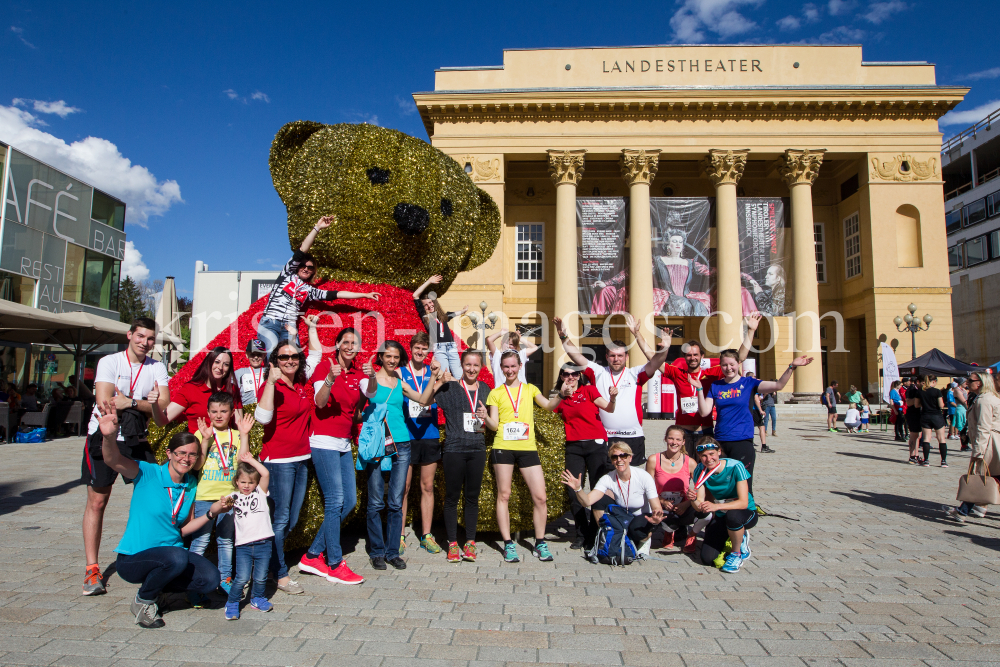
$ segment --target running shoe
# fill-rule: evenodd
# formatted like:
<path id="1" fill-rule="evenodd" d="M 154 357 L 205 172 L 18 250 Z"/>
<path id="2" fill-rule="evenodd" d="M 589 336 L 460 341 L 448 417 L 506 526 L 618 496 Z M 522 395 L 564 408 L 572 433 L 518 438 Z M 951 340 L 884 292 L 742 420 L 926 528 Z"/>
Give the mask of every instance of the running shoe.
<path id="1" fill-rule="evenodd" d="M 288 584 L 282 584 L 278 583 L 277 588 L 286 594 L 295 595 L 304 593 L 304 589 L 299 585 L 297 581 L 289 579 Z"/>
<path id="2" fill-rule="evenodd" d="M 453 542 L 448 545 L 447 561 L 452 563 L 456 563 L 461 562 L 462 558 L 461 555 L 461 551 L 457 542 Z"/>
<path id="3" fill-rule="evenodd" d="M 696 535 L 692 532 L 687 535 L 682 550 L 683 553 L 690 554 L 695 553 L 696 549 Z"/>
<path id="4" fill-rule="evenodd" d="M 313 557 L 306 553 L 301 559 L 298 566 L 300 572 L 328 578 L 330 574 L 330 570 L 326 562 L 323 554 Z"/>
<path id="5" fill-rule="evenodd" d="M 973 516 L 979 518 L 985 518 L 987 514 L 986 510 L 978 506 L 973 506 L 973 507 L 970 513 Z"/>
<path id="6" fill-rule="evenodd" d="M 250 606 L 254 609 L 263 612 L 271 612 L 274 606 L 264 597 L 255 597 L 251 599 Z M 227 607 L 228 609 L 228 602 Z"/>
<path id="7" fill-rule="evenodd" d="M 744 535 L 741 542 L 740 549 L 740 557 L 744 562 L 750 559 L 751 555 L 751 551 L 749 545 L 750 540 L 749 537 L 749 531 L 744 530 Z"/>
<path id="8" fill-rule="evenodd" d="M 188 592 L 186 596 L 189 603 L 194 609 L 201 609 L 206 607 L 208 603 L 208 597 L 205 595 L 200 593 Z"/>
<path id="9" fill-rule="evenodd" d="M 228 595 L 232 587 L 232 578 L 228 577 L 220 581 L 220 588 Z"/>
<path id="10" fill-rule="evenodd" d="M 165 624 L 159 611 L 157 601 L 150 602 L 142 601 L 136 596 L 130 605 L 130 611 L 135 617 L 135 623 L 140 626 L 147 629 L 155 629 L 164 627 Z"/>
<path id="11" fill-rule="evenodd" d="M 584 535 L 578 531 L 573 541 L 570 546 L 570 549 L 576 550 L 583 549 L 585 540 Z"/>
<path id="12" fill-rule="evenodd" d="M 757 503 L 755 511 L 759 517 L 767 516 L 768 512 L 761 506 Z"/>
<path id="13" fill-rule="evenodd" d="M 106 594 L 106 588 L 103 582 L 100 568 L 98 564 L 92 564 L 87 567 L 84 582 L 82 588 L 82 594 L 86 596 Z"/>
<path id="14" fill-rule="evenodd" d="M 675 532 L 665 532 L 663 538 L 661 548 L 666 549 L 674 547 L 675 537 Z"/>
<path id="15" fill-rule="evenodd" d="M 949 518 L 958 522 L 963 523 L 966 521 L 966 515 L 961 512 L 957 508 L 946 505 L 942 505 L 941 508 L 946 514 Z"/>
<path id="16" fill-rule="evenodd" d="M 476 545 L 474 541 L 467 541 L 464 546 L 464 549 L 462 555 L 462 559 L 469 562 L 475 562 L 477 558 L 477 549 Z"/>
<path id="17" fill-rule="evenodd" d="M 918 464 L 922 467 L 928 467 L 930 466 L 929 461 L 924 459 L 920 459 Z"/>
<path id="18" fill-rule="evenodd" d="M 227 602 L 225 606 L 225 619 L 230 621 L 239 619 L 240 615 L 239 602 Z"/>
<path id="19" fill-rule="evenodd" d="M 733 552 L 727 556 L 723 565 L 720 571 L 727 573 L 737 573 L 743 564 L 743 560 L 738 552 Z"/>
<path id="20" fill-rule="evenodd" d="M 326 577 L 328 581 L 335 583 L 350 585 L 356 585 L 364 582 L 364 578 L 352 571 L 347 565 L 345 560 L 341 560 L 337 567 L 330 569 L 329 573 Z"/>
<path id="21" fill-rule="evenodd" d="M 912 465 L 918 465 L 920 461 L 918 457 L 912 456 L 910 457 L 909 458 L 909 463 Z"/>
<path id="22" fill-rule="evenodd" d="M 533 555 L 537 557 L 540 561 L 545 562 L 553 561 L 553 557 L 548 547 L 546 542 L 541 542 L 536 545 L 532 552 Z"/>
<path id="23" fill-rule="evenodd" d="M 437 554 L 443 550 L 436 542 L 433 536 L 428 532 L 420 541 L 420 547 L 432 554 Z"/>
<path id="24" fill-rule="evenodd" d="M 516 546 L 513 542 L 505 544 L 504 553 L 504 558 L 505 562 L 512 563 L 516 563 L 520 562 Z"/>
<path id="25" fill-rule="evenodd" d="M 941 468 L 948 468 L 949 466 L 946 461 L 942 461 L 940 465 Z"/>
<path id="26" fill-rule="evenodd" d="M 761 452 L 762 453 L 773 453 L 777 450 L 773 450 L 775 449 L 769 447 L 765 444 L 766 445 L 762 445 Z"/>
<path id="27" fill-rule="evenodd" d="M 836 428 L 829 428 L 828 431 L 831 432 L 838 432 L 838 429 Z"/>

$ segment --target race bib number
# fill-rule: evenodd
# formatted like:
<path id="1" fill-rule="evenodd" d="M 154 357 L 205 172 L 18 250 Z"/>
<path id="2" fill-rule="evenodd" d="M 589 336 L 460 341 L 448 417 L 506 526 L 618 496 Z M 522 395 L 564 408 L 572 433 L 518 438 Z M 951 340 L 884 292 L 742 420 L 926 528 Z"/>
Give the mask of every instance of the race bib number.
<path id="1" fill-rule="evenodd" d="M 659 496 L 662 500 L 671 502 L 675 504 L 679 504 L 682 500 L 682 494 L 679 492 L 674 492 L 664 491 L 659 494 Z"/>
<path id="2" fill-rule="evenodd" d="M 483 421 L 478 418 L 474 413 L 464 413 L 464 431 L 468 433 L 483 433 L 484 431 Z"/>
<path id="3" fill-rule="evenodd" d="M 411 419 L 428 418 L 430 415 L 430 407 L 422 405 L 414 401 L 408 401 L 408 407 L 409 415 Z"/>
<path id="4" fill-rule="evenodd" d="M 683 397 L 680 399 L 681 411 L 685 414 L 694 414 L 698 408 L 698 402 L 696 397 Z"/>
<path id="5" fill-rule="evenodd" d="M 511 422 L 503 425 L 503 441 L 523 441 L 528 439 L 529 427 L 527 423 L 519 422 Z"/>

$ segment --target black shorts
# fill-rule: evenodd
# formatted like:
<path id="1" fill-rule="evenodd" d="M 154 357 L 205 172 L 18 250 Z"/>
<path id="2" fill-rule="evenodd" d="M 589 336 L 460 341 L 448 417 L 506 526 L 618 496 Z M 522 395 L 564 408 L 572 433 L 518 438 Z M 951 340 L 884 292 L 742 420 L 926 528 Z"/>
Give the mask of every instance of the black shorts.
<path id="1" fill-rule="evenodd" d="M 410 446 L 411 450 L 410 465 L 420 465 L 440 462 L 442 455 L 442 445 L 440 440 L 436 438 L 432 439 L 410 440 Z"/>
<path id="2" fill-rule="evenodd" d="M 492 448 L 490 455 L 490 460 L 493 465 L 516 465 L 519 469 L 523 469 L 542 465 L 537 450 L 515 450 Z"/>
<path id="3" fill-rule="evenodd" d="M 906 424 L 910 431 L 918 431 L 921 429 L 922 413 L 919 407 L 909 407 L 906 412 L 905 415 Z"/>
<path id="4" fill-rule="evenodd" d="M 84 450 L 81 468 L 81 483 L 90 486 L 99 488 L 112 486 L 120 474 L 105 464 L 102 452 L 103 436 L 99 430 L 88 436 Z M 130 446 L 121 440 L 117 441 L 120 453 L 136 461 L 157 462 L 147 440 L 141 439 L 136 446 Z M 132 481 L 127 479 L 127 483 Z"/>
<path id="5" fill-rule="evenodd" d="M 930 413 L 932 414 L 922 413 L 920 419 L 920 429 L 926 428 L 934 430 L 942 429 L 946 427 L 946 423 L 943 415 L 939 413 Z"/>
<path id="6" fill-rule="evenodd" d="M 763 414 L 755 408 L 752 408 L 751 411 L 755 428 L 763 426 Z"/>
<path id="7" fill-rule="evenodd" d="M 827 406 L 828 412 L 828 414 L 833 415 L 839 414 L 838 413 L 836 405 L 829 405 Z"/>

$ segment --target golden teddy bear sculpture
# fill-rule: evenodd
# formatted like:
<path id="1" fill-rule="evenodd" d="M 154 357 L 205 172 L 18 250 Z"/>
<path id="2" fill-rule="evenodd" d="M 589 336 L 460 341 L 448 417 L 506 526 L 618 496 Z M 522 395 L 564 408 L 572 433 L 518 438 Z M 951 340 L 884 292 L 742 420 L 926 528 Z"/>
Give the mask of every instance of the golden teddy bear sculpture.
<path id="1" fill-rule="evenodd" d="M 397 131 L 366 124 L 326 125 L 309 121 L 296 121 L 281 128 L 272 144 L 269 162 L 273 182 L 287 209 L 290 246 L 297 247 L 320 216 L 334 213 L 337 223 L 318 237 L 310 250 L 316 259 L 319 287 L 382 292 L 377 308 L 386 322 L 407 328 L 420 327 L 409 293 L 432 275 L 443 275 L 438 294 L 443 293 L 460 271 L 472 269 L 490 258 L 499 240 L 501 221 L 498 207 L 489 195 L 477 187 L 456 161 L 427 143 Z M 547 485 L 549 520 L 563 515 L 567 497 L 559 476 L 564 467 L 565 437 L 560 418 L 535 406 L 536 437 Z M 177 373 L 170 386 L 188 380 L 208 350 L 218 344 L 231 345 L 236 368 L 248 364 L 242 350 L 255 333 L 251 324 L 252 314 L 261 312 L 266 296 L 254 304 Z M 309 546 L 323 520 L 322 494 L 311 469 L 309 489 L 298 523 L 285 545 L 291 549 Z M 532 528 L 532 502 L 520 475 L 515 475 L 510 504 L 511 530 L 518 531 Z M 497 531 L 495 512 L 496 490 L 491 468 L 487 466 L 479 502 L 479 531 Z M 187 427 L 180 420 L 161 428 L 150 422 L 149 441 L 162 462 L 169 437 Z M 318 304 L 310 312 L 333 312 L 349 325 L 356 308 L 340 301 L 336 305 Z M 358 528 L 363 527 L 367 501 L 364 481 L 359 478 L 358 507 L 348 521 Z M 408 523 L 419 509 L 419 483 L 411 484 Z M 435 509 L 440 518 L 444 491 L 443 472 L 438 467 Z M 263 429 L 257 424 L 250 433 L 251 452 L 259 456 Z M 339 328 L 325 326 L 320 337 L 329 350 Z M 492 386 L 494 380 L 486 367 L 480 378 Z M 408 351 L 409 335 L 397 338 Z M 493 434 L 487 431 L 487 447 L 491 446 Z"/>

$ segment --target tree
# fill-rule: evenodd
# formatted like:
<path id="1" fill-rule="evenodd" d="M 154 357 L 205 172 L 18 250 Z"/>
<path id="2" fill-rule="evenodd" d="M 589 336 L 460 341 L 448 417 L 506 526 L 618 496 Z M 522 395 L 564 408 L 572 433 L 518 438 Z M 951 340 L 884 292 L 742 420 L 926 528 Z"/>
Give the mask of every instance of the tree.
<path id="1" fill-rule="evenodd" d="M 164 282 L 162 279 L 147 280 L 138 281 L 137 286 L 142 297 L 144 307 L 147 312 L 150 313 L 149 317 L 153 317 L 156 311 L 158 297 L 162 294 Z"/>
<path id="2" fill-rule="evenodd" d="M 148 311 L 145 307 L 142 293 L 136 282 L 129 276 L 120 282 L 119 299 L 120 322 L 130 324 L 136 319 L 142 317 L 151 317 Z"/>

